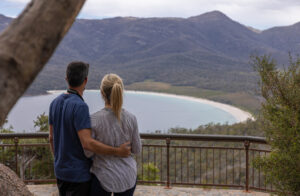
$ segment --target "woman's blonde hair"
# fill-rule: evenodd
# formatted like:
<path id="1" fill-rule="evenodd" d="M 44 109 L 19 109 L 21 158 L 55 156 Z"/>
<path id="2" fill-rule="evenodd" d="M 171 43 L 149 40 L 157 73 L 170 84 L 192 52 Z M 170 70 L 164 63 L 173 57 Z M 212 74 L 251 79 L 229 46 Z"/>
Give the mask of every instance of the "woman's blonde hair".
<path id="1" fill-rule="evenodd" d="M 101 93 L 106 103 L 110 104 L 114 113 L 118 120 L 122 119 L 121 118 L 121 113 L 123 101 L 123 93 L 124 87 L 122 79 L 117 75 L 115 74 L 108 74 L 103 77 L 100 87 Z"/>

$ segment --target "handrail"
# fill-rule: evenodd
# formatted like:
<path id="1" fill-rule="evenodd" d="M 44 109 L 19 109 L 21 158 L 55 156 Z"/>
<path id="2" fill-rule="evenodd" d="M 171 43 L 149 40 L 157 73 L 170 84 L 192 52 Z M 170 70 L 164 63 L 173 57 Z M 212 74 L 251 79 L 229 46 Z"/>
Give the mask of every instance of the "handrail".
<path id="1" fill-rule="evenodd" d="M 252 154 L 252 161 L 254 156 L 254 152 L 257 151 L 266 155 L 270 151 L 254 149 L 249 148 L 251 143 L 262 144 L 267 144 L 266 138 L 262 137 L 247 136 L 225 135 L 193 134 L 179 134 L 141 133 L 140 135 L 141 139 L 147 140 L 160 140 L 165 141 L 165 145 L 143 145 L 142 153 L 140 159 L 142 165 L 143 163 L 143 149 L 148 150 L 147 159 L 149 164 L 150 149 L 152 146 L 152 153 L 154 153 L 154 162 L 156 165 L 156 147 L 160 155 L 160 163 L 162 168 L 163 153 L 166 161 L 166 177 L 167 175 L 166 184 L 167 188 L 170 188 L 170 183 L 183 185 L 188 184 L 210 186 L 244 187 L 246 192 L 250 188 L 255 188 L 253 180 L 252 183 L 252 187 L 250 185 L 250 157 Z M 180 157 L 181 177 L 182 179 L 182 149 L 186 148 L 186 159 L 189 160 L 189 149 L 193 148 L 194 164 L 194 172 L 195 174 L 196 148 L 200 154 L 200 155 L 197 155 L 200 162 L 200 174 L 201 174 L 201 149 L 206 153 L 206 171 L 208 166 L 208 149 L 212 150 L 211 156 L 213 168 L 213 183 L 207 182 L 207 170 L 206 173 L 206 182 L 201 184 L 201 175 L 200 177 L 200 182 L 196 183 L 194 178 L 194 183 L 181 181 L 182 182 L 176 182 L 176 155 Z M 23 145 L 19 143 L 19 140 L 26 139 L 41 138 L 48 139 L 49 133 L 46 132 L 40 133 L 0 133 L 0 141 L 4 139 L 12 139 L 15 144 L 0 144 L 2 151 L 4 147 L 9 145 L 15 149 L 15 170 L 18 174 L 18 147 Z M 244 148 L 240 147 L 221 147 L 201 146 L 197 147 L 193 146 L 171 145 L 171 141 L 200 141 L 223 142 L 239 142 L 244 144 Z M 215 151 L 219 151 L 218 155 L 219 165 L 219 171 L 221 171 L 221 162 L 222 160 L 221 151 L 225 152 L 226 183 L 214 183 L 215 162 Z M 238 153 L 239 161 L 239 171 L 241 176 L 241 151 L 244 151 L 245 167 L 245 185 L 240 185 L 241 177 L 239 177 L 239 184 L 234 184 L 234 162 L 236 161 L 235 154 L 235 149 Z M 228 151 L 229 149 L 232 157 L 231 161 L 233 165 L 232 174 L 233 179 L 231 184 L 227 184 L 227 165 Z M 171 154 L 174 155 L 172 164 L 174 164 L 172 172 L 175 168 L 175 182 L 171 182 L 170 174 L 171 166 Z M 254 179 L 254 171 L 252 167 L 252 180 Z M 142 180 L 141 183 L 149 183 L 151 182 Z M 160 179 L 159 183 L 164 183 L 164 180 Z M 258 189 L 266 190 L 268 189 L 261 189 L 259 181 L 259 185 Z M 45 145 L 43 144 L 29 144 L 32 145 Z M 166 149 L 164 154 L 162 147 Z M 189 176 L 189 171 L 187 171 L 187 176 Z M 259 172 L 259 180 L 260 180 L 260 170 Z M 143 168 L 142 170 L 142 177 L 143 175 Z M 180 154 L 175 151 L 179 152 L 180 148 Z"/>
<path id="2" fill-rule="evenodd" d="M 264 137 L 247 136 L 225 135 L 219 135 L 197 134 L 165 134 L 141 133 L 140 135 L 142 139 L 147 139 L 160 140 L 170 138 L 168 139 L 175 140 L 182 140 L 203 141 L 213 141 L 234 142 L 243 142 L 247 141 L 251 143 L 266 144 L 268 143 Z M 6 139 L 18 137 L 19 139 L 26 138 L 47 138 L 49 134 L 47 133 L 4 133 L 0 134 L 0 139 Z"/>
<path id="3" fill-rule="evenodd" d="M 157 134 L 145 133 L 141 133 L 140 135 L 142 139 L 166 139 L 168 138 L 172 140 L 184 140 L 203 141 L 214 141 L 233 142 L 241 142 L 248 141 L 252 143 L 256 143 L 267 144 L 266 138 L 262 137 L 246 136 L 226 135 L 218 135 L 198 134 Z"/>
<path id="4" fill-rule="evenodd" d="M 48 138 L 49 134 L 50 133 L 44 132 L 46 133 L 1 133 L 0 135 L 0 139 L 7 139 L 14 138 L 16 137 L 20 139 L 27 138 Z"/>

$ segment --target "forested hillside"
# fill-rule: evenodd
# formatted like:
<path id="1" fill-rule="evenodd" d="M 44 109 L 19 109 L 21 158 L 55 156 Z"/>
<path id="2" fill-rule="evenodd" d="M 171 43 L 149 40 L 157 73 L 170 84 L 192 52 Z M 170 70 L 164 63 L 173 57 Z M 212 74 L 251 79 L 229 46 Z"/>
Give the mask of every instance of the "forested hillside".
<path id="1" fill-rule="evenodd" d="M 98 20 L 92 20 L 78 19 L 62 42 L 52 58 L 28 91 L 28 94 L 44 93 L 47 89 L 63 89 L 67 86 L 64 81 L 66 64 L 74 60 L 82 60 L 90 63 L 90 72 L 88 88 L 98 88 L 100 80 L 105 73 L 114 72 L 122 76 L 127 86 L 133 90 L 137 83 L 140 89 L 153 90 L 148 87 L 154 82 L 169 84 L 173 87 L 195 87 L 197 92 L 208 91 L 218 93 L 218 97 L 211 97 L 206 94 L 201 96 L 247 108 L 251 107 L 237 100 L 246 99 L 250 102 L 258 102 L 256 93 L 257 77 L 250 62 L 250 55 L 271 54 L 282 64 L 288 62 L 288 51 L 298 55 L 300 48 L 300 23 L 290 26 L 273 28 L 260 32 L 232 20 L 218 10 L 197 16 L 188 18 L 148 18 L 120 17 Z M 4 29 L 12 19 L 0 14 L 0 31 Z"/>

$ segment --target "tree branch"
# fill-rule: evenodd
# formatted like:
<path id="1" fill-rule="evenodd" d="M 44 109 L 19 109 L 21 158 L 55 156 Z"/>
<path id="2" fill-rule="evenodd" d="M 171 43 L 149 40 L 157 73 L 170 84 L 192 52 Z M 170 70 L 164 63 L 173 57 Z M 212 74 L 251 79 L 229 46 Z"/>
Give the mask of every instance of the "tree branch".
<path id="1" fill-rule="evenodd" d="M 32 0 L 27 6 L 20 16 L 13 21 L 10 25 L 0 36 L 0 112 L 0 126 L 3 124 L 8 113 L 20 97 L 30 85 L 54 52 L 56 47 L 70 28 L 83 5 L 86 0 Z"/>

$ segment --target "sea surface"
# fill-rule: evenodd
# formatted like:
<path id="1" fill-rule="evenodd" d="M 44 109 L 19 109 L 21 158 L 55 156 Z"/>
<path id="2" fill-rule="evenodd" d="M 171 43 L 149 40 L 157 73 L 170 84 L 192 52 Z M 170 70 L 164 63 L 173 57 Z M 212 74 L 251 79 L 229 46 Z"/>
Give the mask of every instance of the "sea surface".
<path id="1" fill-rule="evenodd" d="M 211 105 L 200 103 L 196 101 L 186 99 L 178 97 L 171 97 L 157 94 L 153 94 L 134 92 L 125 92 L 124 97 L 124 108 L 135 115 L 137 118 L 140 132 L 154 132 L 158 130 L 165 133 L 168 129 L 177 127 L 190 128 L 194 129 L 200 125 L 204 125 L 210 123 L 219 123 L 223 124 L 226 123 L 231 124 L 237 122 L 233 115 L 218 108 Z M 44 113 L 48 115 L 49 107 L 52 100 L 63 92 L 57 92 L 50 94 L 37 96 L 23 97 L 16 104 L 9 114 L 8 118 L 8 122 L 4 127 L 13 126 L 13 130 L 17 132 L 33 132 L 37 131 L 33 122 L 40 114 Z M 91 114 L 99 110 L 104 107 L 104 103 L 98 90 L 88 90 L 84 92 L 84 99 L 88 105 Z"/>

